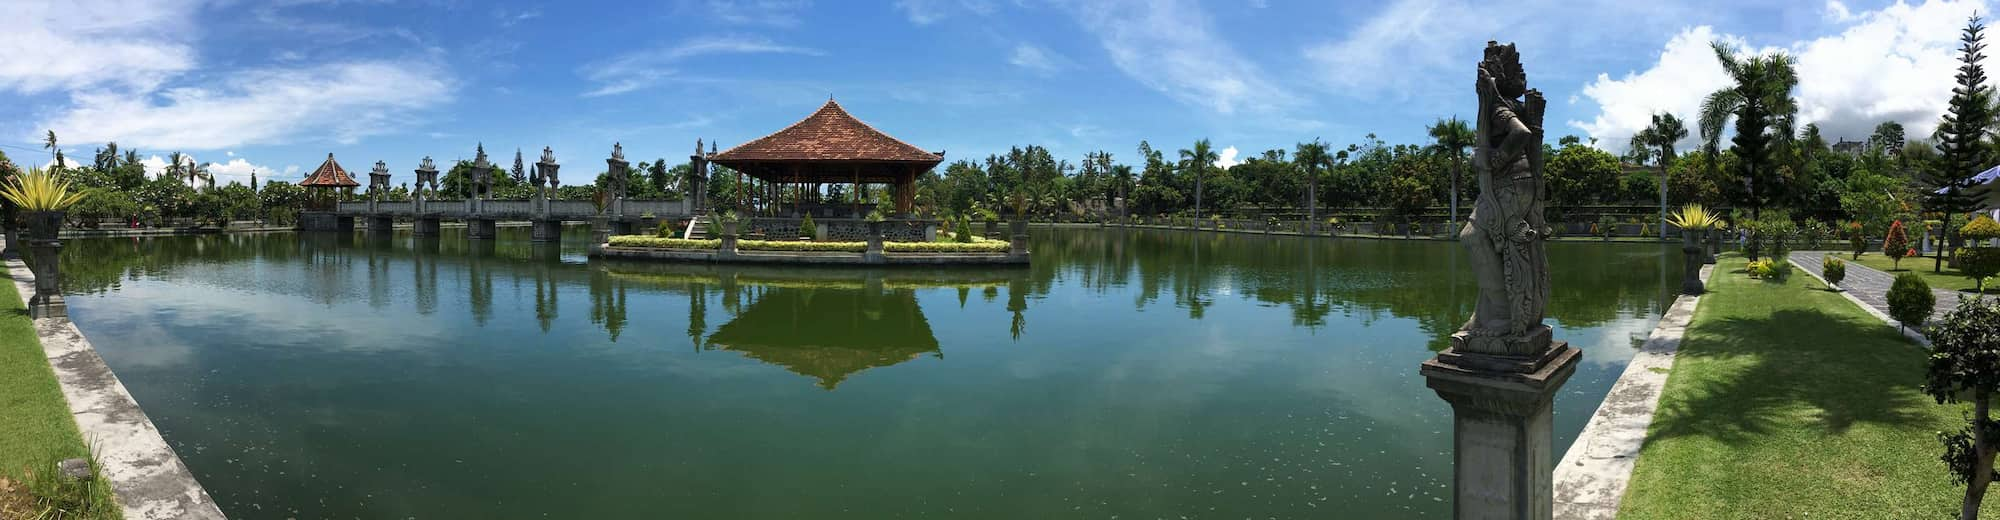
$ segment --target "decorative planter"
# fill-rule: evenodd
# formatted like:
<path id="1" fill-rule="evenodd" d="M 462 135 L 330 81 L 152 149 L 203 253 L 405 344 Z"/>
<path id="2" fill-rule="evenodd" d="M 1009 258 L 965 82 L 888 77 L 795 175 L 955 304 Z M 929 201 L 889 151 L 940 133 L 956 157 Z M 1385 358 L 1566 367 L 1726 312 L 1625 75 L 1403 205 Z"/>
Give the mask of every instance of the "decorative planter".
<path id="1" fill-rule="evenodd" d="M 1683 281 L 1681 290 L 1682 294 L 1693 295 L 1702 294 L 1705 290 L 1699 274 L 1704 262 L 1705 253 L 1704 240 L 1705 231 L 1682 230 L 1683 243 L 1682 250 L 1685 256 Z"/>
<path id="2" fill-rule="evenodd" d="M 1010 244 L 1010 254 L 1015 255 L 1026 255 L 1028 251 L 1027 246 L 1028 235 L 1027 234 L 1027 221 L 1018 219 L 1009 223 L 1011 235 Z"/>
<path id="3" fill-rule="evenodd" d="M 1711 265 L 1716 263 L 1716 256 L 1720 251 L 1723 232 L 1719 229 L 1710 229 L 1703 232 L 1707 238 L 1708 246 L 1702 263 Z"/>
<path id="4" fill-rule="evenodd" d="M 30 317 L 37 318 L 66 317 L 66 305 L 60 293 L 60 271 L 59 267 L 61 243 L 58 238 L 65 212 L 57 211 L 28 212 L 23 215 L 29 229 L 28 246 L 31 256 L 28 266 L 35 276 L 35 293 L 28 303 Z"/>

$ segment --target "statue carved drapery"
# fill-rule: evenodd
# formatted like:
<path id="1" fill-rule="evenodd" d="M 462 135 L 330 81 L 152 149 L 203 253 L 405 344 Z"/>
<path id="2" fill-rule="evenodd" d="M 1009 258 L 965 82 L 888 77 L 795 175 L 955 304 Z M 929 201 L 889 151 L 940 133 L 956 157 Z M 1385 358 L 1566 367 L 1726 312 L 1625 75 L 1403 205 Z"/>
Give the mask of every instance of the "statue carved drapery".
<path id="1" fill-rule="evenodd" d="M 1550 343 L 1548 327 L 1542 323 L 1550 291 L 1545 245 L 1550 230 L 1543 217 L 1546 190 L 1542 155 L 1544 99 L 1538 91 L 1526 88 L 1526 77 L 1515 46 L 1489 42 L 1477 71 L 1476 89 L 1479 107 L 1472 165 L 1480 190 L 1469 219 L 1458 237 L 1467 249 L 1480 291 L 1473 316 L 1453 337 L 1453 346 L 1464 353 L 1517 356 L 1541 355 Z"/>

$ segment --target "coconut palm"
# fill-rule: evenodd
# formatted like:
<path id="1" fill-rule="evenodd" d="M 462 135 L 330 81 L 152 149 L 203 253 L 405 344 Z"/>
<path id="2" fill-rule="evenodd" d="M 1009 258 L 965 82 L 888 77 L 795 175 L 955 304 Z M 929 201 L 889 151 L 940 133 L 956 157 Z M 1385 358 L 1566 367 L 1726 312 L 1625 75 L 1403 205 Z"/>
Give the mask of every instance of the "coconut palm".
<path id="1" fill-rule="evenodd" d="M 1183 167 L 1194 173 L 1196 184 L 1196 189 L 1194 211 L 1194 218 L 1199 219 L 1201 215 L 1204 179 L 1208 170 L 1220 158 L 1213 149 L 1209 139 L 1205 138 L 1197 141 L 1191 149 L 1180 149 L 1180 155 L 1183 161 Z"/>
<path id="2" fill-rule="evenodd" d="M 1453 160 L 1453 167 L 1451 183 L 1450 214 L 1449 221 L 1457 223 L 1458 205 L 1461 188 L 1462 165 L 1466 149 L 1474 144 L 1475 137 L 1473 132 L 1466 122 L 1454 117 L 1448 120 L 1442 118 L 1428 128 L 1428 134 L 1434 140 L 1430 147 L 1434 152 L 1450 154 Z"/>
<path id="3" fill-rule="evenodd" d="M 44 148 L 51 152 L 56 161 L 57 167 L 61 169 L 63 159 L 58 144 L 58 140 L 56 135 L 53 130 L 49 130 L 44 141 Z"/>
<path id="4" fill-rule="evenodd" d="M 1794 59 L 1783 53 L 1743 57 L 1721 41 L 1711 43 L 1715 56 L 1735 84 L 1710 94 L 1702 103 L 1699 125 L 1706 151 L 1712 158 L 1719 153 L 1718 147 L 1724 124 L 1734 120 L 1732 148 L 1740 159 L 1738 165 L 1753 218 L 1757 215 L 1764 199 L 1769 198 L 1778 177 L 1773 162 L 1775 149 L 1788 145 L 1795 135 L 1797 104 L 1790 94 L 1798 85 Z"/>
<path id="5" fill-rule="evenodd" d="M 1293 162 L 1307 179 L 1308 185 L 1306 206 L 1308 211 L 1306 226 L 1308 231 L 1316 229 L 1317 217 L 1317 185 L 1322 169 L 1331 165 L 1331 158 L 1328 154 L 1326 144 L 1316 138 L 1311 142 L 1298 144 L 1294 153 Z"/>
<path id="6" fill-rule="evenodd" d="M 1666 227 L 1664 223 L 1667 218 L 1667 190 L 1668 176 L 1673 160 L 1677 158 L 1675 144 L 1688 136 L 1688 132 L 1681 120 L 1672 114 L 1663 112 L 1652 115 L 1652 124 L 1632 137 L 1631 149 L 1640 157 L 1656 157 L 1660 172 L 1657 177 L 1662 221 L 1661 237 L 1666 238 Z"/>

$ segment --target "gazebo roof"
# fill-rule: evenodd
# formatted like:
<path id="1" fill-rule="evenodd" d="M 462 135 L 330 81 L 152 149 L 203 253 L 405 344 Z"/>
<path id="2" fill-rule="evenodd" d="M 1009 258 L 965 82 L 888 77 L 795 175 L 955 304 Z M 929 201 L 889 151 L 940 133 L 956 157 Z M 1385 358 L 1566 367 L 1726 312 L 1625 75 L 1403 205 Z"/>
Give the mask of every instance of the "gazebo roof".
<path id="1" fill-rule="evenodd" d="M 333 154 L 329 153 L 327 159 L 298 185 L 308 187 L 356 187 L 361 185 L 349 175 L 335 160 Z"/>
<path id="2" fill-rule="evenodd" d="M 724 165 L 740 162 L 858 162 L 879 163 L 886 162 L 936 164 L 943 161 L 942 154 L 929 152 L 888 135 L 853 117 L 830 98 L 820 109 L 797 123 L 766 136 L 742 144 L 714 155 L 711 160 Z"/>

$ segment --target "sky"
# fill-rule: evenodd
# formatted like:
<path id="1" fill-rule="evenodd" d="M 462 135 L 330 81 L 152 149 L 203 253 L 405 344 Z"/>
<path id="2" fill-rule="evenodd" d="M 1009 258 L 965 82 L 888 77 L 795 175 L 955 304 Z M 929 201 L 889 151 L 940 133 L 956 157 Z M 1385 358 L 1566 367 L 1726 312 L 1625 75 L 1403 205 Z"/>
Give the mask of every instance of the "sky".
<path id="1" fill-rule="evenodd" d="M 27 165 L 50 161 L 41 141 L 53 129 L 69 157 L 85 159 L 107 140 L 141 152 L 156 169 L 175 150 L 213 164 L 218 180 L 297 179 L 332 153 L 352 172 L 385 160 L 401 184 L 422 157 L 469 160 L 480 143 L 503 165 L 518 148 L 531 163 L 545 145 L 576 179 L 599 172 L 615 141 L 631 160 L 685 161 L 699 138 L 726 148 L 784 128 L 832 98 L 875 128 L 953 159 L 978 159 L 1016 145 L 1039 144 L 1073 163 L 1095 149 L 1132 163 L 1141 139 L 1170 154 L 1208 137 L 1227 163 L 1317 138 L 1341 147 L 1374 134 L 1391 143 L 1423 143 L 1426 126 L 1444 117 L 1472 117 L 1474 68 L 1487 40 L 1518 43 L 1532 86 L 1546 94 L 1548 139 L 1575 134 L 1617 153 L 1657 110 L 1675 113 L 1693 125 L 1701 97 L 1729 84 L 1708 45 L 1715 40 L 1748 52 L 1784 52 L 1798 58 L 1800 115 L 1830 138 L 1863 139 L 1880 121 L 1899 121 L 1914 138 L 1930 135 L 1951 94 L 1959 30 L 1971 14 L 1990 11 L 1983 1 L 1871 1 L 1385 0 L 1358 2 L 1263 0 L 695 0 L 639 2 L 504 0 L 6 0 L 0 6 L 0 151 Z"/>

